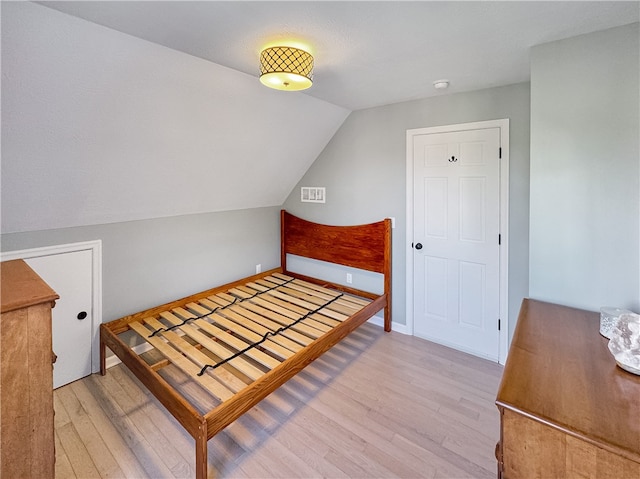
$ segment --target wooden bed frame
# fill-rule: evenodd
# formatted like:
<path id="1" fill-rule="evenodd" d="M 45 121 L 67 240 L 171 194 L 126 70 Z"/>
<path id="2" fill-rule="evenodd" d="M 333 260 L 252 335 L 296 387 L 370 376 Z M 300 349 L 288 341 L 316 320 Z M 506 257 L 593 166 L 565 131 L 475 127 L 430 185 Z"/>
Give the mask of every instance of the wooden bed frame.
<path id="1" fill-rule="evenodd" d="M 383 308 L 385 332 L 391 330 L 391 224 L 389 219 L 367 225 L 349 226 L 328 226 L 305 221 L 281 210 L 281 267 L 101 325 L 100 332 L 101 374 L 106 374 L 105 357 L 107 346 L 118 357 L 183 426 L 195 440 L 195 472 L 198 479 L 207 478 L 207 441 Z M 384 293 L 378 294 L 345 287 L 287 271 L 287 254 L 325 261 L 383 274 Z M 204 414 L 158 371 L 169 364 L 175 366 L 214 398 L 217 405 Z M 132 330 L 149 343 L 164 357 L 154 363 L 136 354 L 118 335 Z"/>

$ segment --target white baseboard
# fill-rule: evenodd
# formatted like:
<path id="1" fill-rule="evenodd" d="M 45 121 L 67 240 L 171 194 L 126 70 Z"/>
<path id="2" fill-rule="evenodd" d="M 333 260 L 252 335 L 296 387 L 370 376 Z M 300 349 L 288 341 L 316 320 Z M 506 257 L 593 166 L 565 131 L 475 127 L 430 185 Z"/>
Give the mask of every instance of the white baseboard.
<path id="1" fill-rule="evenodd" d="M 407 329 L 406 325 L 396 323 L 392 321 L 392 331 L 398 332 L 402 334 L 409 335 L 408 329 Z M 373 316 L 368 322 L 375 325 L 380 327 L 384 327 L 384 318 L 380 316 Z"/>

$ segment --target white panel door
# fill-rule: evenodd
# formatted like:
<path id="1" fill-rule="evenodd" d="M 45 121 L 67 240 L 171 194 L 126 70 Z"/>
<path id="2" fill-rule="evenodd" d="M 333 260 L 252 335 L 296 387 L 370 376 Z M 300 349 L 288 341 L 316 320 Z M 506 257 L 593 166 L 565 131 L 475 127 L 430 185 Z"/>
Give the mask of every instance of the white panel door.
<path id="1" fill-rule="evenodd" d="M 53 383 L 56 388 L 91 374 L 92 344 L 92 250 L 79 251 L 28 258 L 24 260 L 60 297 L 52 311 L 53 351 L 58 356 L 54 366 Z"/>
<path id="2" fill-rule="evenodd" d="M 500 128 L 481 129 L 419 135 L 413 137 L 414 174 L 414 334 L 421 337 L 484 357 L 497 360 L 499 352 L 499 337 L 498 324 L 500 301 L 499 275 L 500 181 L 499 149 L 500 145 Z"/>

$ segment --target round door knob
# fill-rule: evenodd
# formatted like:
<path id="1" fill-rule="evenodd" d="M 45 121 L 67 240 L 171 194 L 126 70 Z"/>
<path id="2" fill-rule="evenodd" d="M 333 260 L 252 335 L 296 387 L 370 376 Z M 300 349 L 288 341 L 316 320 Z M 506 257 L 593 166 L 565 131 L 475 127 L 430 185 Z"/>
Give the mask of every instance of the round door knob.
<path id="1" fill-rule="evenodd" d="M 415 249 L 419 250 L 422 249 L 423 245 L 421 243 L 417 243 L 415 246 Z"/>
<path id="2" fill-rule="evenodd" d="M 77 319 L 80 320 L 84 320 L 87 316 L 87 312 L 83 311 L 82 310 L 79 314 L 78 312 Z"/>

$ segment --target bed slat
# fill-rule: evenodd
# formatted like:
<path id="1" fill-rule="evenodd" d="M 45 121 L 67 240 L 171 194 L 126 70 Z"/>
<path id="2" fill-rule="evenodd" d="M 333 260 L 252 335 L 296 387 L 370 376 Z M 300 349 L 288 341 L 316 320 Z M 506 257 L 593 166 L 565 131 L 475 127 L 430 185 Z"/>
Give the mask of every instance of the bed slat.
<path id="1" fill-rule="evenodd" d="M 310 311 L 306 309 L 298 307 L 269 295 L 258 298 L 253 298 L 251 301 L 256 304 L 274 312 L 290 318 L 292 321 L 296 321 L 310 313 Z M 323 324 L 309 317 L 303 321 L 308 326 L 312 327 L 322 332 L 327 332 L 330 328 Z M 295 307 L 295 310 L 290 309 Z"/>
<path id="2" fill-rule="evenodd" d="M 301 307 L 277 298 L 271 294 L 265 293 L 258 297 L 251 300 L 259 304 L 265 304 L 259 301 L 268 302 L 266 307 L 269 307 L 269 303 L 285 308 L 286 313 L 285 315 L 290 317 L 293 319 L 297 319 L 306 314 L 309 311 L 306 309 Z M 291 312 L 296 314 L 289 313 Z"/>
<path id="3" fill-rule="evenodd" d="M 297 314 L 291 318 L 295 320 L 307 315 L 313 311 L 299 307 L 270 295 L 267 295 L 262 298 L 254 298 L 253 301 L 270 309 L 274 306 L 277 312 L 283 309 L 294 308 Z M 328 331 L 330 329 L 325 322 L 317 318 L 321 315 L 318 313 L 314 313 L 305 320 L 306 324 L 324 332 Z M 339 322 L 335 320 L 334 325 Z"/>
<path id="4" fill-rule="evenodd" d="M 261 335 L 247 328 L 242 325 L 216 313 L 209 315 L 214 322 L 230 331 L 236 336 L 244 339 L 248 343 L 256 343 L 263 337 L 264 333 Z M 283 359 L 290 357 L 294 352 L 280 345 L 272 339 L 268 339 L 261 344 L 262 348 Z"/>
<path id="5" fill-rule="evenodd" d="M 231 310 L 224 310 L 224 316 L 235 323 L 253 333 L 262 336 L 266 333 L 271 330 Z M 288 338 L 283 335 L 276 335 L 269 339 L 290 353 L 294 353 L 300 350 L 303 346 Z M 217 315 L 218 313 L 213 313 Z"/>
<path id="6" fill-rule="evenodd" d="M 272 320 L 279 324 L 278 328 L 284 326 L 291 326 L 294 320 L 276 312 L 253 303 L 249 302 L 242 305 L 247 309 Z M 311 342 L 312 339 L 316 339 L 322 335 L 322 332 L 306 324 L 303 321 L 290 328 L 295 331 L 287 330 L 285 332 L 298 332 L 308 336 L 308 340 L 307 344 Z"/>
<path id="7" fill-rule="evenodd" d="M 247 306 L 251 307 L 251 304 L 241 306 L 237 305 L 230 306 L 230 310 L 234 311 L 269 329 L 273 332 L 280 328 L 282 324 L 272 320 L 258 313 L 257 313 L 246 307 Z M 289 329 L 280 333 L 284 336 L 303 346 L 310 344 L 312 340 L 311 338 L 294 330 Z"/>
<path id="8" fill-rule="evenodd" d="M 286 317 L 294 321 L 302 317 L 308 311 L 303 308 L 295 308 L 299 311 L 294 311 L 291 306 L 295 307 L 295 305 L 287 304 L 286 301 L 279 302 L 271 301 L 272 296 L 270 292 L 263 296 L 250 299 L 255 304 L 263 307 L 271 311 Z"/>
<path id="9" fill-rule="evenodd" d="M 229 347 L 225 347 L 223 341 L 215 341 L 207 336 L 203 333 L 188 325 L 180 327 L 191 337 L 212 353 L 222 359 L 225 359 L 233 355 L 236 351 Z M 257 368 L 241 357 L 238 357 L 227 363 L 253 380 L 263 375 L 265 373 Z M 181 308 L 177 308 L 173 311 L 185 320 L 190 317 L 194 317 L 194 315 Z M 200 366 L 213 362 L 210 359 Z M 213 329 L 215 327 L 206 324 Z M 180 320 L 178 324 L 182 322 Z"/>
<path id="10" fill-rule="evenodd" d="M 176 333 L 172 331 L 161 332 L 162 337 L 166 339 L 170 345 L 176 349 L 197 366 L 199 372 L 206 364 L 211 363 L 212 359 Z M 214 371 L 208 370 L 208 374 L 215 378 L 219 382 L 232 392 L 235 393 L 243 389 L 248 384 L 230 371 L 221 368 Z M 151 327 L 155 328 L 162 327 L 161 322 L 149 317 L 146 321 Z"/>
<path id="11" fill-rule="evenodd" d="M 169 360 L 203 387 L 203 389 L 217 399 L 223 401 L 228 399 L 233 396 L 232 392 L 223 386 L 208 375 L 198 376 L 200 369 L 190 361 L 158 337 L 149 337 L 152 332 L 147 328 L 138 322 L 132 322 L 129 326 L 154 347 Z"/>
<path id="12" fill-rule="evenodd" d="M 302 280 L 297 277 L 293 283 L 301 285 L 311 289 L 314 289 L 321 292 L 331 291 L 326 288 L 322 286 Z M 343 299 L 356 304 L 363 307 L 370 303 L 370 301 L 365 299 L 349 295 L 344 295 Z M 270 277 L 279 277 L 286 278 L 289 277 L 280 273 L 273 273 Z"/>
<path id="13" fill-rule="evenodd" d="M 316 310 L 318 307 L 326 304 L 328 300 L 324 300 L 321 298 L 303 293 L 291 288 L 283 287 L 278 291 L 293 298 L 292 302 L 301 301 L 305 302 L 310 306 L 302 306 L 311 311 Z M 337 320 L 342 320 L 349 316 L 335 310 L 337 299 L 336 301 L 328 305 L 319 311 L 318 312 Z M 272 292 L 268 294 L 274 294 Z"/>
<path id="14" fill-rule="evenodd" d="M 203 319 L 196 319 L 193 323 L 203 330 L 210 334 L 214 337 L 232 347 L 237 351 L 244 350 L 256 341 L 251 342 L 247 342 L 234 336 L 210 323 Z M 247 351 L 245 354 L 252 359 L 261 364 L 269 369 L 271 369 L 279 365 L 280 361 L 266 354 L 258 349 L 253 348 Z"/>
<path id="15" fill-rule="evenodd" d="M 297 292 L 292 294 L 303 294 L 303 297 L 316 298 L 309 301 L 319 304 L 324 304 L 328 301 L 334 299 L 336 300 L 327 306 L 328 309 L 337 312 L 342 313 L 343 316 L 348 316 L 359 310 L 363 306 L 356 306 L 352 303 L 344 301 L 342 297 L 335 299 L 337 295 L 333 296 L 321 293 L 317 291 L 309 289 L 301 285 L 297 284 L 297 282 L 292 282 L 287 285 L 286 289 L 288 289 Z"/>

